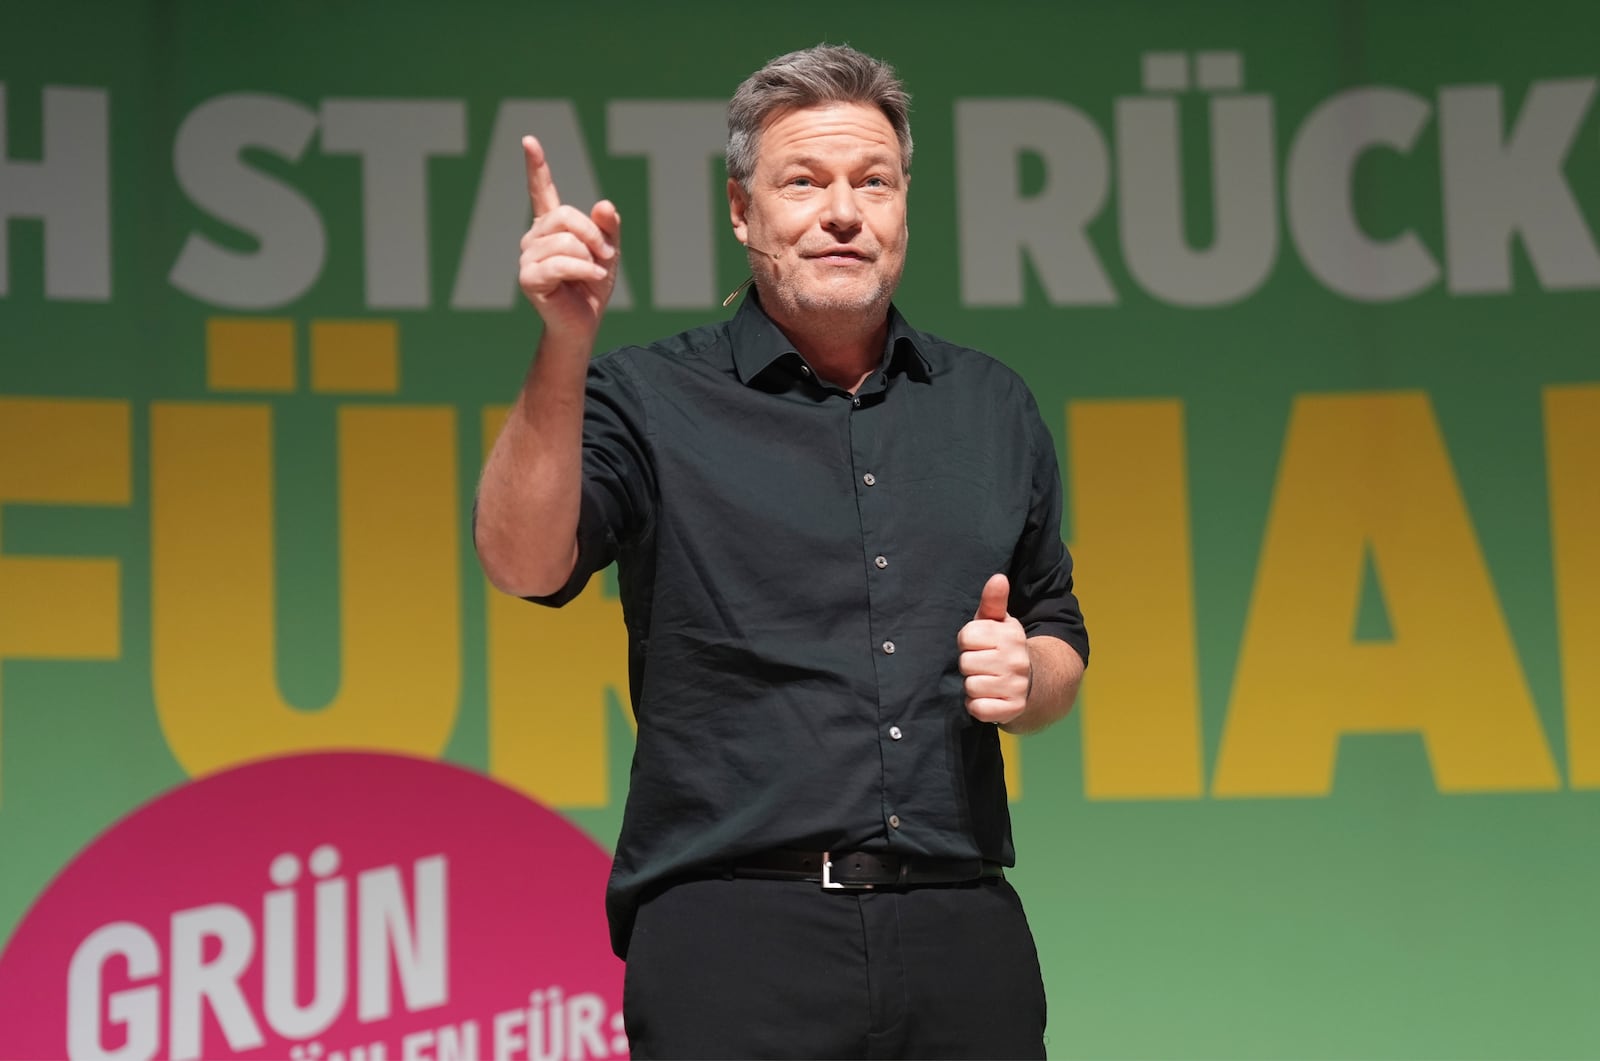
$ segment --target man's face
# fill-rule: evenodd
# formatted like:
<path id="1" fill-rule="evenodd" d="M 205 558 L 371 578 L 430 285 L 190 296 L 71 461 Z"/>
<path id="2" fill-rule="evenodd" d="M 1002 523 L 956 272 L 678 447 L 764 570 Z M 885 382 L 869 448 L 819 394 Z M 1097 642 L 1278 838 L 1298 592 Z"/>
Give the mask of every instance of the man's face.
<path id="1" fill-rule="evenodd" d="M 800 322 L 828 317 L 874 315 L 885 311 L 902 274 L 907 237 L 906 180 L 902 172 L 898 140 L 887 118 L 876 107 L 841 102 L 780 112 L 763 127 L 749 193 L 735 181 L 729 180 L 730 211 L 736 236 L 751 249 L 751 265 L 765 306 L 779 319 Z"/>

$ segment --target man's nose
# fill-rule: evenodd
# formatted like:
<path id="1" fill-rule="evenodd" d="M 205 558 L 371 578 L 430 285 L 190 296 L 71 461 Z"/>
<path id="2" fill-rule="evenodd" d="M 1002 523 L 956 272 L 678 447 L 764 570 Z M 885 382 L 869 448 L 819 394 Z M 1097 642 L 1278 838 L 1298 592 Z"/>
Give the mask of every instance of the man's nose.
<path id="1" fill-rule="evenodd" d="M 855 196 L 855 189 L 848 180 L 839 180 L 828 186 L 823 212 L 820 220 L 823 226 L 831 231 L 846 230 L 854 230 L 860 226 L 860 214 Z"/>

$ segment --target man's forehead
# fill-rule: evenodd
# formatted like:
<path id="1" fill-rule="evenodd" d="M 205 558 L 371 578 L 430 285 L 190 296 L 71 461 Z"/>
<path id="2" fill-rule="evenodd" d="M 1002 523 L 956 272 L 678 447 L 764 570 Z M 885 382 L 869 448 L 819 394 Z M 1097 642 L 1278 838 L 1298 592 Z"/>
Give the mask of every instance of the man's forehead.
<path id="1" fill-rule="evenodd" d="M 786 108 L 775 112 L 763 122 L 759 151 L 762 158 L 789 157 L 817 152 L 818 148 L 843 146 L 883 156 L 886 161 L 898 161 L 899 141 L 892 126 L 881 110 L 868 104 L 828 102 L 809 106 Z"/>

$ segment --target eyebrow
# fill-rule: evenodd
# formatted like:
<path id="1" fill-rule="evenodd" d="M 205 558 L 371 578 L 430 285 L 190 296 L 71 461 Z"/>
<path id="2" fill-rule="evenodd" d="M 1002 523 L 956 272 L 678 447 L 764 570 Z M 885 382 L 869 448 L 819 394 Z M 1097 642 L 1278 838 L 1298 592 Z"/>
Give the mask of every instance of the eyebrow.
<path id="1" fill-rule="evenodd" d="M 824 166 L 825 162 L 821 157 L 813 155 L 803 155 L 782 160 L 781 167 L 795 166 L 813 168 L 820 168 Z M 883 166 L 893 168 L 895 160 L 893 156 L 884 151 L 876 151 L 864 157 L 862 161 L 866 167 Z"/>

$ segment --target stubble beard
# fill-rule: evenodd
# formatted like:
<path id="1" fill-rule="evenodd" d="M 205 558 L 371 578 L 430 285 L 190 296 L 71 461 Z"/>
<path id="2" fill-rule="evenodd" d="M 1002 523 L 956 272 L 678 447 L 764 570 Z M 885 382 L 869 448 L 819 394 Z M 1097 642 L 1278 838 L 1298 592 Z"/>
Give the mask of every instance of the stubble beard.
<path id="1" fill-rule="evenodd" d="M 872 276 L 870 285 L 837 291 L 800 284 L 793 276 L 779 276 L 775 270 L 764 270 L 752 259 L 752 265 L 763 304 L 773 316 L 790 320 L 814 333 L 846 336 L 859 331 L 874 329 L 882 324 L 898 284 L 899 277 Z"/>

